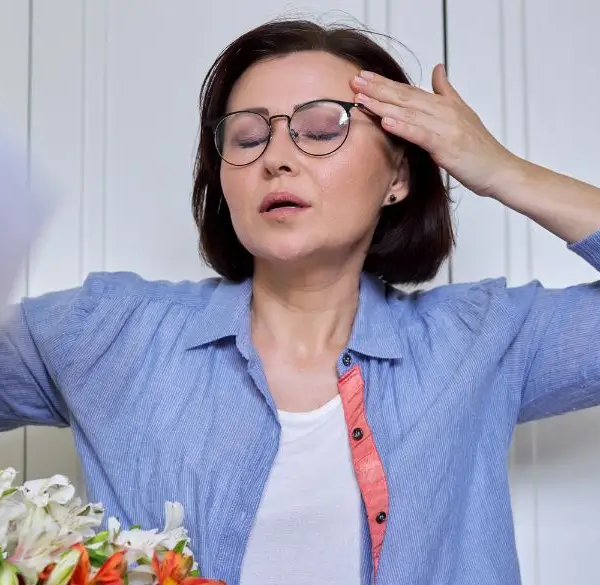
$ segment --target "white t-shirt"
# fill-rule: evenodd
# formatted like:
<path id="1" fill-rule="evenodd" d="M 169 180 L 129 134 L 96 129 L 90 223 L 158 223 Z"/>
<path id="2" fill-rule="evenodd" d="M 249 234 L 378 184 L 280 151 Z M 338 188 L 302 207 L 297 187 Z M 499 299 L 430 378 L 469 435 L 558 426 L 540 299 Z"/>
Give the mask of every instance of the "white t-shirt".
<path id="1" fill-rule="evenodd" d="M 361 495 L 353 466 L 341 398 L 337 397 L 319 409 L 305 413 L 278 412 L 282 430 L 279 450 L 269 477 L 251 533 L 242 566 L 240 585 L 360 585 L 362 506 Z"/>

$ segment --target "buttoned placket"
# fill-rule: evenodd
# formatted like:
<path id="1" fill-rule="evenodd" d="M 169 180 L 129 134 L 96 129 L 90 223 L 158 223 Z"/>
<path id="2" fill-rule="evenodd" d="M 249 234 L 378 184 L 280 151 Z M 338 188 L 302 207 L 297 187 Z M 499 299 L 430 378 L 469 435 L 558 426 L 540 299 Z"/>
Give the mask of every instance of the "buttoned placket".
<path id="1" fill-rule="evenodd" d="M 350 351 L 344 351 L 340 358 L 338 366 L 339 371 L 338 388 L 342 401 L 355 473 L 364 502 L 371 541 L 371 552 L 374 580 L 376 579 L 379 560 L 384 540 L 389 511 L 389 493 L 382 461 L 377 450 L 369 424 L 366 417 L 365 400 L 365 383 L 360 366 L 353 357 Z"/>

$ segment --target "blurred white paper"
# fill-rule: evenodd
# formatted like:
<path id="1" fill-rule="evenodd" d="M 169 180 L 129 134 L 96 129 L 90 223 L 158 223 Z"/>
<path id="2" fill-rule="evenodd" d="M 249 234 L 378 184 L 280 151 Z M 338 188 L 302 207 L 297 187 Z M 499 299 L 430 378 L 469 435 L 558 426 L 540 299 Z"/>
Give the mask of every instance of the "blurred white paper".
<path id="1" fill-rule="evenodd" d="M 24 267 L 29 249 L 41 233 L 42 227 L 50 213 L 50 200 L 49 193 L 34 192 L 29 186 L 27 152 L 21 151 L 0 133 L 0 320 L 7 306 L 19 275 Z"/>

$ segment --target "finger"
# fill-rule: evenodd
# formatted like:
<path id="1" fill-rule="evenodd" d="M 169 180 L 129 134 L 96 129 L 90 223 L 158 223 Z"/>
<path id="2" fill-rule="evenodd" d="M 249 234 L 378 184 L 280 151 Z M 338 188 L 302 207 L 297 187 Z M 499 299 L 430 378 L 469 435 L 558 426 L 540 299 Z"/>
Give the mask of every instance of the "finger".
<path id="1" fill-rule="evenodd" d="M 432 149 L 441 134 L 445 131 L 443 122 L 432 116 L 416 110 L 389 104 L 358 94 L 356 101 L 363 104 L 374 114 L 380 118 L 382 128 L 388 132 L 428 150 Z"/>
<path id="2" fill-rule="evenodd" d="M 410 107 L 406 106 L 402 106 L 379 100 L 359 93 L 355 97 L 355 101 L 366 106 L 366 108 L 380 118 L 389 118 L 408 123 L 413 125 L 428 126 L 428 120 L 425 118 L 433 118 L 430 115 Z"/>
<path id="3" fill-rule="evenodd" d="M 388 132 L 422 148 L 432 153 L 434 143 L 437 136 L 425 127 L 416 125 L 403 121 L 392 118 L 384 117 L 381 122 L 382 128 Z"/>
<path id="4" fill-rule="evenodd" d="M 443 64 L 436 64 L 432 73 L 432 87 L 435 94 L 445 97 L 449 97 L 464 103 L 464 101 L 456 89 L 451 84 L 447 76 L 446 70 Z"/>
<path id="5" fill-rule="evenodd" d="M 372 74 L 376 77 L 366 79 L 363 75 L 356 76 L 352 81 L 352 85 L 354 90 L 383 102 L 399 105 L 410 105 L 411 108 L 417 109 L 428 114 L 434 114 L 439 103 L 439 97 L 416 87 L 394 81 Z"/>
<path id="6" fill-rule="evenodd" d="M 385 118 L 412 125 L 421 127 L 430 132 L 437 134 L 442 134 L 446 129 L 447 125 L 443 119 L 428 114 L 408 106 L 400 106 L 377 100 L 358 93 L 355 97 L 356 101 L 365 105 L 367 109 L 382 119 Z"/>

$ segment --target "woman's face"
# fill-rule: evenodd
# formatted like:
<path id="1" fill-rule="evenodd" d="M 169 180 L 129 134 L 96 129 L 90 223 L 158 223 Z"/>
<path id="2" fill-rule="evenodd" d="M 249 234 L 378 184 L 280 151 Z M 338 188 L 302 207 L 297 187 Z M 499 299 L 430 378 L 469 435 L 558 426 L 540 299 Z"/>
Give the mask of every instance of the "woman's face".
<path id="1" fill-rule="evenodd" d="M 350 256 L 365 257 L 382 206 L 387 205 L 392 193 L 399 202 L 407 193 L 407 176 L 398 170 L 399 153 L 393 151 L 377 119 L 353 107 L 349 133 L 343 145 L 334 153 L 324 156 L 311 156 L 298 149 L 288 132 L 286 118 L 273 119 L 273 134 L 266 150 L 257 160 L 245 166 L 233 166 L 224 161 L 221 166 L 222 187 L 238 238 L 254 257 L 256 263 L 278 264 L 318 259 L 344 263 Z M 325 52 L 310 51 L 296 53 L 259 62 L 250 67 L 236 83 L 229 97 L 227 112 L 260 108 L 267 117 L 279 114 L 291 115 L 296 105 L 319 99 L 354 101 L 354 94 L 348 82 L 360 71 L 355 65 Z M 260 147 L 250 134 L 257 131 L 241 124 L 227 140 L 242 152 Z M 313 138 L 303 132 L 301 122 L 299 144 L 311 144 L 310 148 L 323 149 L 327 137 Z M 279 201 L 285 207 L 264 208 L 266 201 L 297 198 L 296 206 Z M 331 111 L 323 111 L 325 126 L 337 122 Z"/>

